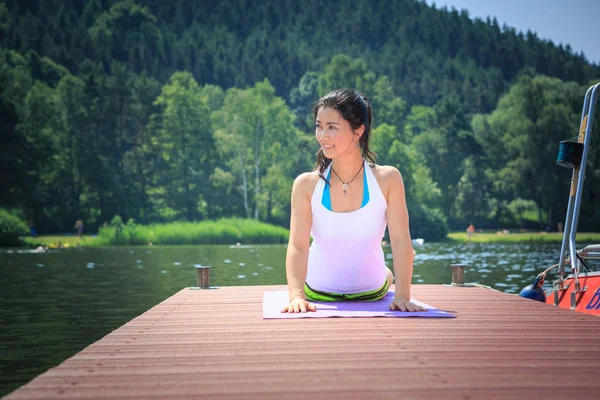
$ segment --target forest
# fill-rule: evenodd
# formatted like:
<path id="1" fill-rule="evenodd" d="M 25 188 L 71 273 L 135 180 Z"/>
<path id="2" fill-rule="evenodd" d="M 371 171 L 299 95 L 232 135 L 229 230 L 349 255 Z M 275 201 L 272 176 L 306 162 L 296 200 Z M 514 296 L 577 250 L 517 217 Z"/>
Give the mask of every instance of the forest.
<path id="1" fill-rule="evenodd" d="M 515 228 L 554 230 L 566 212 L 571 170 L 555 165 L 559 141 L 577 136 L 585 90 L 600 80 L 600 67 L 571 49 L 497 23 L 496 19 L 472 20 L 466 11 L 439 9 L 416 0 L 329 2 L 322 0 L 206 1 L 110 0 L 0 0 L 0 206 L 35 224 L 39 233 L 68 232 L 79 217 L 92 232 L 117 215 L 140 224 L 212 220 L 227 217 L 251 218 L 285 227 L 289 224 L 290 193 L 293 180 L 301 173 L 313 169 L 317 150 L 311 104 L 332 89 L 348 86 L 361 91 L 373 104 L 373 145 L 379 164 L 394 165 L 401 171 L 405 183 L 413 236 L 437 238 L 448 229 L 463 229 L 470 223 L 486 229 Z M 600 144 L 597 118 L 589 156 L 579 230 L 592 231 L 600 227 Z"/>

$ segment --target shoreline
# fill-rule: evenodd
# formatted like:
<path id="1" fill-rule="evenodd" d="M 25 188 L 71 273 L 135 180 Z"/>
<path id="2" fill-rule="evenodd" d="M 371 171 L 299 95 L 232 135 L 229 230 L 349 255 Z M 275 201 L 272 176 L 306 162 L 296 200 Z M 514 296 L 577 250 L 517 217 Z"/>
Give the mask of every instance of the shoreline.
<path id="1" fill-rule="evenodd" d="M 500 234 L 493 232 L 477 232 L 473 233 L 470 242 L 465 232 L 455 232 L 448 233 L 446 238 L 439 242 L 425 242 L 429 243 L 457 242 L 470 243 L 554 243 L 558 244 L 562 243 L 563 234 L 556 232 L 547 233 L 545 232 L 520 232 Z M 59 240 L 67 248 L 75 248 L 78 242 L 81 247 L 122 246 L 118 244 L 109 244 L 101 243 L 97 235 L 84 235 L 81 239 L 76 235 L 42 235 L 35 237 L 21 237 L 22 243 L 22 247 L 36 247 L 40 245 L 52 246 L 57 244 Z M 576 238 L 578 243 L 600 243 L 600 232 L 582 232 L 577 234 Z M 187 245 L 194 246 L 198 244 L 180 243 L 171 243 L 167 244 L 153 244 L 162 246 L 175 245 Z M 149 244 L 127 244 L 130 246 L 146 246 Z M 274 244 L 272 243 L 251 243 L 254 244 Z M 234 242 L 229 245 L 235 245 Z"/>
<path id="2" fill-rule="evenodd" d="M 555 232 L 510 232 L 506 233 L 486 232 L 477 232 L 473 233 L 469 242 L 466 232 L 458 232 L 454 231 L 447 235 L 446 241 L 470 243 L 554 243 L 561 244 L 563 239 L 563 233 Z M 580 243 L 586 242 L 600 243 L 600 233 L 596 232 L 578 232 L 575 239 Z"/>

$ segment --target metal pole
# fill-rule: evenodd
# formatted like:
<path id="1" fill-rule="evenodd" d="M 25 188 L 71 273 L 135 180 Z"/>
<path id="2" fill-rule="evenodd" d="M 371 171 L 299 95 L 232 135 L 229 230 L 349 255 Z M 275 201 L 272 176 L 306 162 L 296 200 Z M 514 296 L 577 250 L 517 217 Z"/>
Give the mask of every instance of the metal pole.
<path id="1" fill-rule="evenodd" d="M 574 203 L 574 211 L 572 221 L 572 228 L 570 234 L 570 243 L 571 268 L 573 272 L 576 288 L 576 290 L 579 290 L 578 272 L 579 272 L 577 255 L 575 241 L 582 197 L 588 151 L 591 144 L 591 136 L 593 124 L 595 107 L 596 106 L 598 91 L 600 88 L 600 83 L 593 87 L 587 114 L 587 123 L 584 134 L 584 148 L 581 161 Z"/>
<path id="2" fill-rule="evenodd" d="M 580 168 L 579 167 L 574 170 L 572 175 L 571 186 L 566 217 L 565 222 L 563 238 L 561 248 L 558 272 L 561 289 L 562 289 L 562 279 L 564 271 L 566 253 L 572 228 L 572 221 L 574 205 L 574 200 L 576 192 L 576 188 L 578 180 L 578 176 Z M 594 85 L 587 90 L 584 100 L 580 124 L 580 130 L 579 135 L 583 134 L 585 129 L 587 113 L 591 95 Z"/>

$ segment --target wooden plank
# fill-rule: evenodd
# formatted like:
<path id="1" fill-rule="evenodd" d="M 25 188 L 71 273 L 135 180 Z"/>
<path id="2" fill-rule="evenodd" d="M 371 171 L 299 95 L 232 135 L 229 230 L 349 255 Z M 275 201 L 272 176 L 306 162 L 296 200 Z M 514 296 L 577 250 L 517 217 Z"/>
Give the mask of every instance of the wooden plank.
<path id="1" fill-rule="evenodd" d="M 595 367 L 600 355 L 600 317 L 572 312 L 492 290 L 432 285 L 415 285 L 412 292 L 415 298 L 458 315 L 454 319 L 397 318 L 323 318 L 287 320 L 262 320 L 262 297 L 265 290 L 283 290 L 284 286 L 228 287 L 210 291 L 184 289 L 9 395 L 5 399 L 54 399 L 161 398 L 250 399 L 351 398 L 468 399 L 489 399 L 534 397 L 563 400 L 577 396 L 592 398 L 600 391 L 600 380 L 595 379 Z"/>

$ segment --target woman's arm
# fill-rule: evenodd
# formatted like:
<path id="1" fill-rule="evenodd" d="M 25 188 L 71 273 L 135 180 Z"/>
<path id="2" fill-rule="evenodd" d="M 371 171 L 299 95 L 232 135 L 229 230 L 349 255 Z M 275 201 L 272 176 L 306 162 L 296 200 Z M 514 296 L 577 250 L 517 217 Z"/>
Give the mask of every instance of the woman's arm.
<path id="1" fill-rule="evenodd" d="M 290 234 L 286 257 L 286 273 L 288 285 L 290 303 L 281 312 L 298 312 L 315 311 L 317 307 L 306 302 L 304 291 L 304 286 L 307 274 L 308 258 L 310 243 L 310 232 L 312 224 L 312 214 L 310 201 L 309 188 L 311 173 L 305 173 L 296 178 L 292 189 L 291 204 Z"/>
<path id="2" fill-rule="evenodd" d="M 388 167 L 387 176 L 388 182 L 387 211 L 386 215 L 392 252 L 395 278 L 395 295 L 394 302 L 390 305 L 390 309 L 396 309 L 402 311 L 424 311 L 425 309 L 410 302 L 414 255 L 409 228 L 409 219 L 406 202 L 404 186 L 402 177 L 399 171 L 393 167 Z"/>

